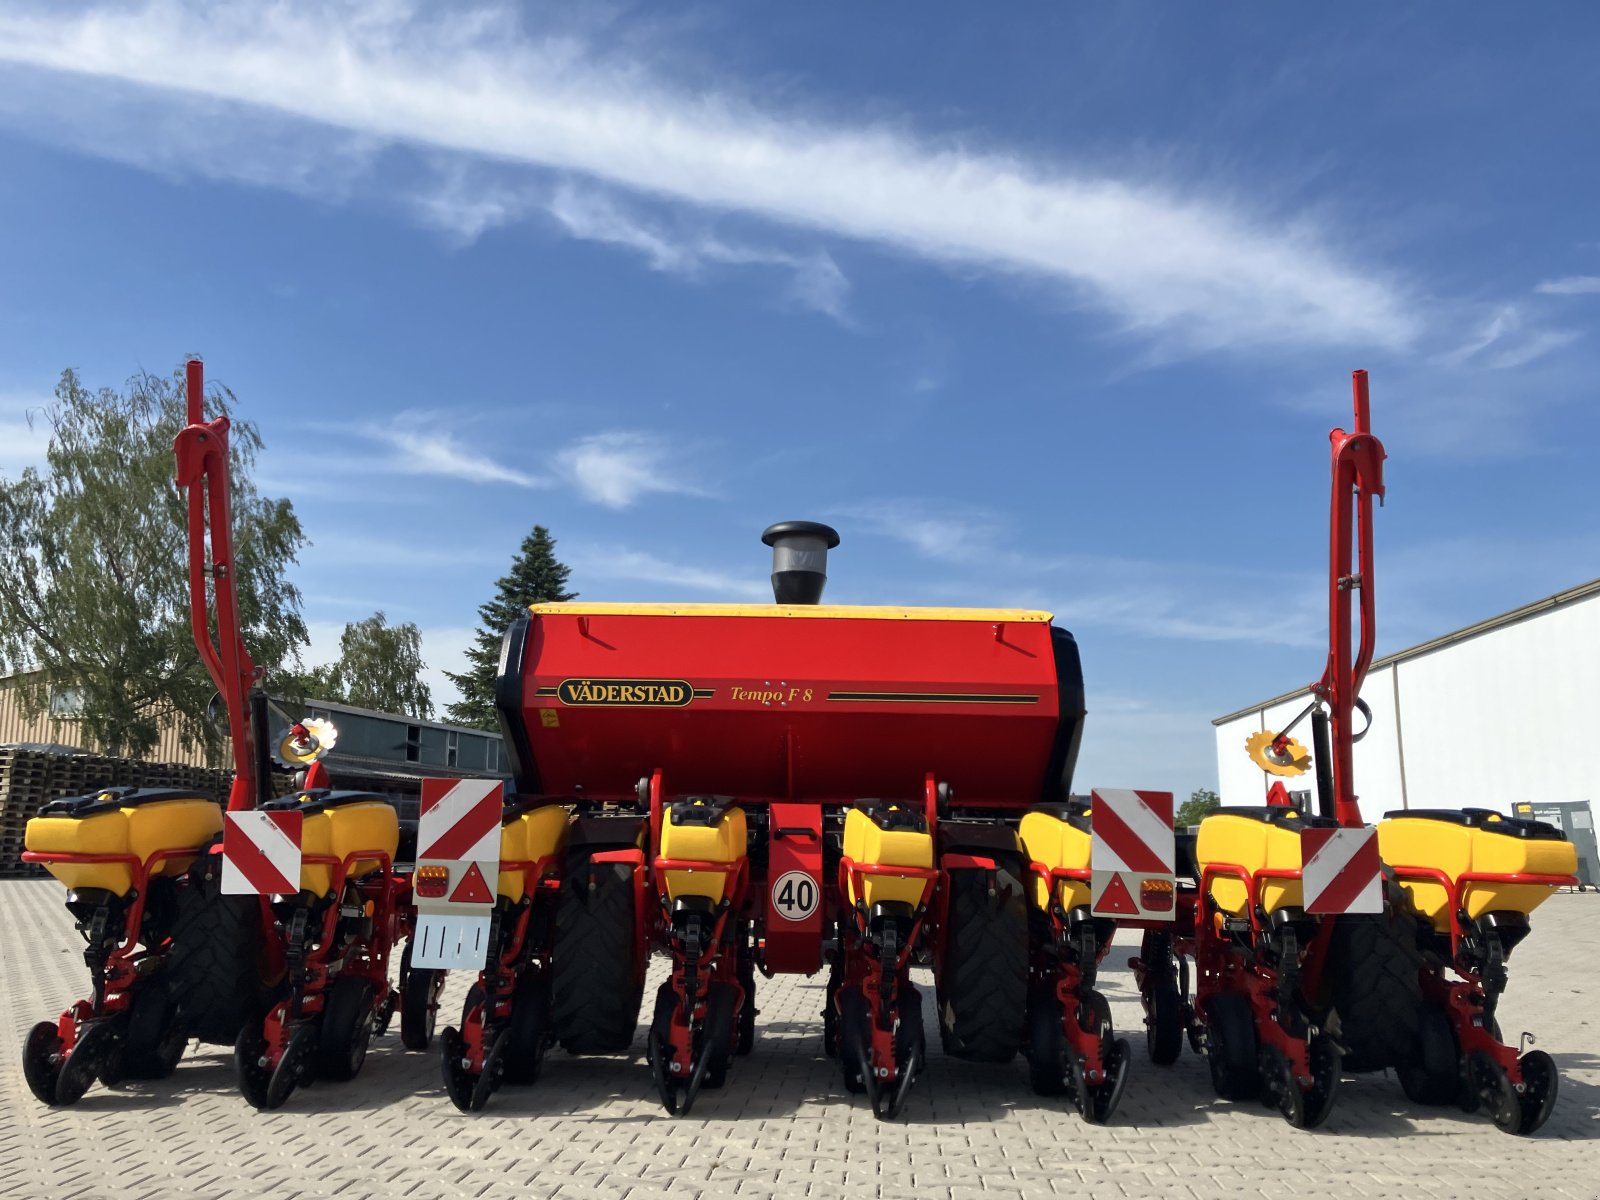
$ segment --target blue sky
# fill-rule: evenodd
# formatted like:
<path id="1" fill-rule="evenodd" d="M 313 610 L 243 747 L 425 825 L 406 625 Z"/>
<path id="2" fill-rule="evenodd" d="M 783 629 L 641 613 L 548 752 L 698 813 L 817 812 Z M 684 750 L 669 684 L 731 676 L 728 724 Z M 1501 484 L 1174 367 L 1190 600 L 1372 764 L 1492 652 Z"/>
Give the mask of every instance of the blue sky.
<path id="1" fill-rule="evenodd" d="M 531 524 L 548 524 L 586 599 L 766 598 L 761 528 L 774 519 L 823 518 L 842 530 L 827 597 L 835 602 L 1038 605 L 1079 635 L 1091 691 L 1080 784 L 1191 789 L 1216 781 L 1210 718 L 1317 677 L 1323 657 L 1328 428 L 1349 421 L 1349 370 L 1371 370 L 1375 427 L 1390 449 L 1388 506 L 1379 514 L 1379 649 L 1394 649 L 1600 575 L 1596 314 L 1600 314 L 1600 10 L 1589 4 L 1411 6 L 1015 5 L 682 5 L 170 4 L 9 4 L 0 14 L 0 470 L 13 471 L 42 452 L 24 420 L 69 365 L 97 386 L 201 352 L 268 439 L 259 482 L 294 501 L 312 539 L 297 569 L 319 660 L 331 656 L 342 624 L 378 609 L 421 626 L 439 701 L 482 601 Z"/>

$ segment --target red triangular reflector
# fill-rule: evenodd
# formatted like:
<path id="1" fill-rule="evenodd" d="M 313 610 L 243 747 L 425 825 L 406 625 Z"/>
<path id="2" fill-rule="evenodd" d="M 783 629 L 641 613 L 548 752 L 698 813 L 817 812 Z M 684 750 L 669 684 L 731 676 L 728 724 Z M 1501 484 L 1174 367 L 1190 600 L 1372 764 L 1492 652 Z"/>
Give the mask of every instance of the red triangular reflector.
<path id="1" fill-rule="evenodd" d="M 472 904 L 494 904 L 494 896 L 488 887 L 483 875 L 476 862 L 472 862 L 449 899 L 449 903 Z"/>
<path id="2" fill-rule="evenodd" d="M 1140 916 L 1140 911 L 1120 873 L 1115 873 L 1112 877 L 1094 908 L 1094 912 L 1113 915 Z"/>

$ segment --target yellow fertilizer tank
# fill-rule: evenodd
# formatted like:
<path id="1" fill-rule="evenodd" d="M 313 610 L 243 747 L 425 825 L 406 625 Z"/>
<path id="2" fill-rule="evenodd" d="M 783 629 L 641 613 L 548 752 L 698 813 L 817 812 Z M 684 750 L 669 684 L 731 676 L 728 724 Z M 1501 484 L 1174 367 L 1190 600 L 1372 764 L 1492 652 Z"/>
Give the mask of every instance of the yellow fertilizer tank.
<path id="1" fill-rule="evenodd" d="M 923 815 L 913 807 L 864 801 L 846 813 L 843 841 L 843 856 L 854 864 L 925 869 L 933 866 L 933 844 Z M 889 903 L 920 904 L 926 883 L 922 876 L 902 877 L 892 874 L 867 874 L 862 877 L 862 900 L 870 911 L 874 905 Z M 848 898 L 852 904 L 858 900 L 852 880 Z"/>
<path id="2" fill-rule="evenodd" d="M 1223 807 L 1201 820 L 1195 853 L 1202 870 L 1210 864 L 1232 864 L 1253 874 L 1268 870 L 1299 870 L 1302 864 L 1301 830 L 1321 823 L 1323 818 L 1309 817 L 1288 806 Z M 1209 893 L 1220 911 L 1231 916 L 1244 916 L 1248 914 L 1250 895 L 1246 882 L 1231 874 L 1214 875 Z M 1263 910 L 1268 913 L 1284 908 L 1299 908 L 1303 903 L 1301 882 L 1297 877 L 1263 879 L 1259 893 Z"/>
<path id="3" fill-rule="evenodd" d="M 1022 816 L 1018 835 L 1029 861 L 1049 871 L 1089 869 L 1092 843 L 1089 808 L 1083 805 L 1037 806 Z M 1030 897 L 1034 908 L 1048 912 L 1054 899 L 1066 913 L 1091 904 L 1089 879 L 1059 878 L 1053 885 L 1045 875 L 1032 873 L 1030 885 Z"/>
<path id="4" fill-rule="evenodd" d="M 1509 818 L 1487 809 L 1413 810 L 1389 814 L 1377 825 L 1382 860 L 1399 871 L 1414 908 L 1442 933 L 1450 928 L 1450 894 L 1442 883 L 1406 877 L 1408 868 L 1429 868 L 1444 873 L 1459 892 L 1461 908 L 1472 921 L 1490 912 L 1532 913 L 1555 889 L 1554 884 L 1459 880 L 1462 875 L 1481 873 L 1501 875 L 1531 874 L 1565 876 L 1576 871 L 1576 848 L 1553 827 L 1537 821 Z"/>
<path id="5" fill-rule="evenodd" d="M 545 805 L 531 810 L 518 813 L 503 821 L 501 833 L 501 863 L 535 863 L 559 855 L 565 847 L 569 828 L 569 813 L 563 806 Z M 526 869 L 499 872 L 496 888 L 496 894 L 516 904 L 522 900 L 529 882 Z"/>
<path id="6" fill-rule="evenodd" d="M 328 793 L 320 798 L 307 799 L 303 794 L 299 807 L 304 815 L 302 830 L 302 852 L 305 857 L 330 856 L 342 860 L 353 854 L 368 851 L 383 852 L 392 860 L 398 846 L 399 824 L 395 809 L 381 797 L 360 793 Z M 332 889 L 334 868 L 330 865 L 302 862 L 300 888 L 317 896 L 326 896 Z M 354 879 L 378 870 L 383 865 L 378 859 L 363 859 L 352 862 L 345 877 Z M 282 803 L 277 800 L 269 808 Z"/>
<path id="7" fill-rule="evenodd" d="M 142 861 L 161 850 L 202 847 L 224 828 L 221 809 L 214 800 L 183 791 L 140 791 L 123 789 L 48 803 L 25 827 L 25 849 L 31 852 L 82 855 L 130 855 Z M 128 863 L 44 862 L 44 866 L 58 880 L 70 889 L 102 889 L 121 896 L 133 889 L 133 873 Z M 179 875 L 193 860 L 193 855 L 175 857 L 153 867 L 153 874 Z"/>
<path id="8" fill-rule="evenodd" d="M 671 862 L 706 863 L 713 868 L 737 864 L 747 853 L 747 830 L 745 812 L 725 796 L 689 796 L 664 808 L 660 842 L 660 857 Z M 720 902 L 732 876 L 721 870 L 665 869 L 663 873 L 669 901 L 691 896 L 703 897 L 714 903 Z"/>

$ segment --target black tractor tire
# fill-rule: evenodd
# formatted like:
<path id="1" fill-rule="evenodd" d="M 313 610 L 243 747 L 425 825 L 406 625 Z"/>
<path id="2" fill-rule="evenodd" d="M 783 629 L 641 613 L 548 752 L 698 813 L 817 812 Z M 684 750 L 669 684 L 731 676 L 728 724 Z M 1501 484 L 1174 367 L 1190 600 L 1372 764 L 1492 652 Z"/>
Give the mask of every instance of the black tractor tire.
<path id="1" fill-rule="evenodd" d="M 551 1018 L 559 1044 L 571 1054 L 612 1054 L 626 1052 L 634 1040 L 643 994 L 644 966 L 637 953 L 635 897 L 630 863 L 594 863 L 581 851 L 567 860 L 557 908 L 551 967 Z"/>
<path id="2" fill-rule="evenodd" d="M 207 1043 L 232 1046 L 245 1023 L 260 1020 L 269 1002 L 269 990 L 261 978 L 258 961 L 260 937 L 260 908 L 256 896 L 220 894 L 219 859 L 211 855 L 210 879 L 198 868 L 189 874 L 177 890 L 167 973 L 171 994 L 177 999 L 189 1035 Z"/>
<path id="3" fill-rule="evenodd" d="M 1384 913 L 1375 915 L 1343 915 L 1333 918 L 1338 922 L 1329 943 L 1328 981 L 1333 1012 L 1326 1024 L 1345 1051 L 1342 1069 L 1350 1074 L 1413 1067 L 1418 1056 L 1423 1003 L 1420 976 L 1424 960 L 1417 945 L 1416 921 L 1391 886 Z"/>
<path id="4" fill-rule="evenodd" d="M 1028 920 L 1020 868 L 1014 861 L 1001 858 L 995 880 L 995 896 L 988 895 L 987 871 L 966 869 L 950 872 L 944 952 L 936 989 L 942 1047 L 947 1055 L 965 1060 L 1001 1063 L 1011 1061 L 1024 1044 L 1028 1015 Z"/>

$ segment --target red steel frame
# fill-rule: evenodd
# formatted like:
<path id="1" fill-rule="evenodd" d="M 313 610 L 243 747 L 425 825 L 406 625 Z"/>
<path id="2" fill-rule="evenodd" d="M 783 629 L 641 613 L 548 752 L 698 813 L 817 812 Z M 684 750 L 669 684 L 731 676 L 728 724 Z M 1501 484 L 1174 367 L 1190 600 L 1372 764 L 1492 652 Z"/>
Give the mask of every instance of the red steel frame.
<path id="1" fill-rule="evenodd" d="M 1329 571 L 1329 648 L 1323 676 L 1310 690 L 1329 710 L 1334 815 L 1342 827 L 1361 827 L 1363 823 L 1354 786 L 1352 715 L 1373 655 L 1375 636 L 1375 584 L 1372 521 L 1372 500 L 1384 497 L 1384 446 L 1372 432 L 1367 372 L 1352 372 L 1353 430 L 1330 431 L 1331 489 Z M 1291 1034 L 1280 1018 L 1279 971 L 1257 960 L 1250 966 L 1214 927 L 1203 901 L 1216 877 L 1235 878 L 1245 885 L 1251 943 L 1260 950 L 1263 932 L 1259 917 L 1262 886 L 1269 881 L 1299 881 L 1300 868 L 1248 869 L 1238 863 L 1209 863 L 1203 866 L 1192 906 L 1179 896 L 1179 916 L 1191 916 L 1190 924 L 1173 928 L 1174 955 L 1195 957 L 1195 1007 L 1203 1010 L 1206 997 L 1223 992 L 1243 994 L 1250 1003 L 1259 1040 L 1282 1054 L 1301 1089 L 1314 1087 L 1307 1038 Z M 1311 943 L 1301 948 L 1302 993 L 1316 993 L 1335 922 L 1321 919 Z M 1353 642 L 1351 592 L 1359 592 L 1360 638 Z M 1135 962 L 1148 1015 L 1150 1008 L 1144 963 Z M 1272 745 L 1282 753 L 1289 735 L 1285 729 Z"/>
<path id="2" fill-rule="evenodd" d="M 1329 657 L 1323 676 L 1311 690 L 1329 706 L 1336 817 L 1343 826 L 1358 827 L 1363 824 L 1354 787 L 1352 712 L 1373 656 L 1375 636 L 1375 593 L 1372 521 L 1372 500 L 1384 498 L 1383 463 L 1386 456 L 1381 442 L 1372 434 L 1367 371 L 1353 371 L 1354 431 L 1334 430 L 1330 433 L 1332 477 L 1329 591 Z M 1355 659 L 1351 660 L 1351 591 L 1360 591 L 1360 640 Z"/>
<path id="3" fill-rule="evenodd" d="M 130 1002 L 128 991 L 139 976 L 139 965 L 144 956 L 139 954 L 140 936 L 150 879 L 156 867 L 174 859 L 199 857 L 204 847 L 163 848 L 144 858 L 131 854 L 54 851 L 24 851 L 21 861 L 43 865 L 53 863 L 85 865 L 119 864 L 128 866 L 131 873 L 133 898 L 124 917 L 123 937 L 107 958 L 93 1001 L 77 1001 L 59 1017 L 58 1032 L 64 1053 L 70 1052 L 76 1042 L 80 1024 L 91 1019 L 112 1015 L 123 1010 Z M 145 954 L 157 952 L 162 947 L 147 947 Z"/>
<path id="4" fill-rule="evenodd" d="M 1079 1059 L 1084 1080 L 1091 1086 L 1098 1086 L 1106 1081 L 1106 1066 L 1103 1060 L 1101 1031 L 1085 1029 L 1078 1017 L 1079 990 L 1083 982 L 1082 967 L 1076 962 L 1063 962 L 1061 970 L 1054 982 L 1056 996 L 1063 1008 L 1063 1030 L 1070 1052 Z M 1092 883 L 1092 868 L 1050 867 L 1033 860 L 1029 865 L 1030 874 L 1046 883 L 1049 896 L 1053 903 L 1062 882 Z M 1063 943 L 1065 932 L 1058 905 L 1052 903 L 1048 909 L 1052 933 L 1058 946 Z M 1114 933 L 1098 945 L 1096 963 L 1103 961 L 1114 940 Z M 1146 926 L 1154 927 L 1158 922 L 1141 922 Z"/>
<path id="5" fill-rule="evenodd" d="M 701 959 L 692 997 L 685 963 L 675 953 L 671 981 L 680 1002 L 675 1008 L 672 1021 L 673 1043 L 672 1074 L 686 1080 L 692 1071 L 694 1048 L 691 1025 L 705 1019 L 710 984 L 724 983 L 736 988 L 736 1010 L 750 999 L 738 977 L 738 948 L 725 946 L 728 921 L 744 909 L 748 893 L 749 873 L 748 858 L 744 857 L 730 863 L 684 859 L 671 859 L 658 856 L 652 860 L 652 876 L 658 881 L 658 917 L 664 928 L 670 925 L 670 903 L 664 885 L 664 873 L 668 871 L 694 872 L 723 875 L 724 901 L 707 940 L 709 964 Z M 690 1012 L 686 1013 L 684 1001 L 691 1001 Z"/>
<path id="6" fill-rule="evenodd" d="M 498 1020 L 509 1019 L 515 991 L 515 966 L 525 949 L 529 924 L 542 892 L 553 892 L 559 888 L 559 878 L 551 874 L 552 869 L 561 859 L 560 853 L 533 860 L 510 860 L 499 863 L 498 873 L 523 873 L 525 894 L 530 902 L 523 906 L 511 935 L 492 968 L 488 964 L 480 975 L 485 1000 L 464 1015 L 461 1031 L 468 1073 L 482 1073 L 487 1049 L 484 1031 L 491 1015 Z"/>
<path id="7" fill-rule="evenodd" d="M 1354 785 L 1352 714 L 1374 653 L 1375 607 L 1372 503 L 1384 497 L 1383 466 L 1386 451 L 1371 430 L 1368 373 L 1359 369 L 1352 374 L 1354 430 L 1330 432 L 1332 478 L 1329 575 L 1329 653 L 1323 676 L 1310 690 L 1329 710 L 1334 816 L 1345 827 L 1364 826 Z M 1299 880 L 1300 869 L 1248 870 L 1239 864 L 1208 863 L 1192 897 L 1180 896 L 1180 921 L 1173 931 L 1175 955 L 1195 957 L 1197 972 L 1196 1004 L 1215 991 L 1245 992 L 1252 1006 L 1258 1035 L 1285 1055 L 1302 1087 L 1311 1085 L 1306 1041 L 1291 1036 L 1272 1016 L 1277 1009 L 1276 972 L 1257 964 L 1248 970 L 1214 929 L 1201 901 L 1217 876 L 1235 878 L 1247 885 L 1251 941 L 1259 942 L 1261 887 L 1269 880 Z M 1517 1051 L 1497 1039 L 1482 1021 L 1483 987 L 1480 975 L 1461 954 L 1461 913 L 1466 889 L 1474 883 L 1568 886 L 1575 877 L 1548 874 L 1469 872 L 1453 877 L 1434 867 L 1388 864 L 1398 879 L 1440 884 L 1449 896 L 1450 967 L 1462 978 L 1449 982 L 1439 970 L 1422 972 L 1425 998 L 1442 1006 L 1451 1019 L 1463 1058 L 1478 1050 L 1490 1054 L 1519 1089 L 1523 1079 Z M 1323 919 L 1304 953 L 1303 991 L 1317 993 L 1335 921 Z M 1352 591 L 1359 591 L 1360 636 L 1352 659 Z M 1133 963 L 1149 1013 L 1145 965 L 1136 958 Z M 1272 744 L 1281 753 L 1287 740 L 1287 729 Z"/>
<path id="8" fill-rule="evenodd" d="M 1465 910 L 1466 891 L 1474 882 L 1502 885 L 1574 886 L 1577 876 L 1536 873 L 1500 873 L 1468 871 L 1454 877 L 1437 868 L 1417 865 L 1393 866 L 1397 880 L 1439 884 L 1447 893 L 1451 958 L 1450 967 L 1461 977 L 1457 980 L 1446 979 L 1442 972 L 1426 972 L 1422 975 L 1425 998 L 1441 1007 L 1448 1016 L 1456 1036 L 1461 1057 L 1466 1058 L 1475 1052 L 1483 1052 L 1496 1061 L 1516 1088 L 1521 1089 L 1523 1082 L 1520 1052 L 1494 1036 L 1483 1019 L 1484 989 L 1481 973 L 1461 951 L 1463 934 L 1460 917 Z"/>
<path id="9" fill-rule="evenodd" d="M 345 855 L 302 854 L 301 865 L 332 867 L 328 894 L 332 899 L 323 915 L 320 935 L 313 950 L 299 966 L 302 978 L 294 984 L 290 996 L 273 1006 L 262 1023 L 269 1064 L 275 1068 L 287 1048 L 291 1026 L 302 1017 L 318 1015 L 324 1008 L 327 984 L 334 975 L 348 974 L 369 980 L 374 985 L 373 1008 L 380 1009 L 390 992 L 388 965 L 391 947 L 409 932 L 409 924 L 398 901 L 410 889 L 408 880 L 394 873 L 391 855 L 387 851 L 368 849 Z M 356 885 L 364 903 L 373 903 L 373 936 L 360 944 L 355 955 L 340 962 L 336 971 L 330 964 L 343 893 L 352 865 L 368 860 L 380 863 L 377 881 L 370 876 Z"/>
<path id="10" fill-rule="evenodd" d="M 192 632 L 198 652 L 226 704 L 235 768 L 228 805 L 230 811 L 254 808 L 259 798 L 255 740 L 249 717 L 248 700 L 259 674 L 240 633 L 232 540 L 229 462 L 229 419 L 224 416 L 203 422 L 204 377 L 202 360 L 192 357 L 186 364 L 187 425 L 176 438 L 177 484 L 187 492 L 189 569 Z M 209 625 L 208 584 L 215 597 L 217 632 L 214 642 Z M 206 551 L 208 530 L 211 550 L 209 568 Z"/>
<path id="11" fill-rule="evenodd" d="M 935 884 L 947 876 L 947 869 L 853 862 L 850 858 L 840 858 L 836 893 L 842 902 L 848 895 L 863 896 L 867 876 L 881 876 L 923 881 L 921 895 L 915 907 L 911 927 L 892 964 L 887 964 L 877 956 L 865 953 L 845 954 L 841 992 L 853 987 L 862 989 L 872 1018 L 868 1068 L 874 1073 L 878 1087 L 896 1084 L 898 1077 L 893 1024 L 879 1008 L 883 978 L 890 975 L 902 980 L 923 929 Z M 853 918 L 852 930 L 857 943 L 867 939 L 867 919 L 859 900 L 850 911 Z M 942 929 L 935 927 L 935 942 L 942 942 Z M 948 896 L 947 887 L 939 889 L 941 896 Z"/>

